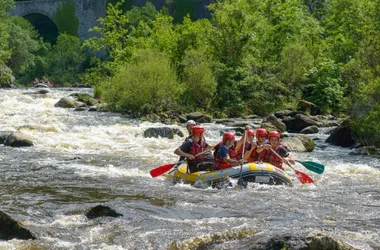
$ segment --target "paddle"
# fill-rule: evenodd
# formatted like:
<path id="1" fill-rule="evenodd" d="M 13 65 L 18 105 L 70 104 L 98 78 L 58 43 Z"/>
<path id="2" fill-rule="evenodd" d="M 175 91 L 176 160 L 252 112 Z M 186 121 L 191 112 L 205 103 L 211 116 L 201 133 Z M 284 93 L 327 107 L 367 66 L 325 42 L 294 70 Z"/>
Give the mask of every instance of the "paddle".
<path id="1" fill-rule="evenodd" d="M 286 163 L 289 167 L 293 169 L 298 179 L 302 184 L 309 183 L 314 183 L 314 181 L 306 174 L 302 172 L 297 170 L 292 166 L 288 163 L 286 161 Z M 283 158 L 275 151 L 271 148 L 270 148 L 273 153 L 277 156 L 284 162 L 285 162 Z"/>
<path id="2" fill-rule="evenodd" d="M 150 173 L 153 178 L 161 175 L 165 173 L 174 167 L 179 165 L 187 159 L 185 157 L 185 159 L 180 161 L 175 164 L 168 164 L 161 166 L 160 166 L 156 168 L 151 170 Z M 196 157 L 201 155 L 209 151 L 210 151 L 210 149 L 206 149 L 208 150 L 205 150 L 194 156 Z"/>
<path id="3" fill-rule="evenodd" d="M 321 164 L 314 162 L 310 161 L 306 161 L 304 162 L 296 160 L 296 162 L 300 163 L 301 164 L 306 168 L 309 170 L 314 172 L 318 174 L 322 174 L 324 172 L 325 166 Z"/>
<path id="4" fill-rule="evenodd" d="M 154 178 L 161 175 L 165 173 L 171 169 L 175 166 L 182 163 L 185 160 L 181 160 L 183 161 L 180 161 L 176 164 L 169 164 L 157 167 L 157 168 L 151 170 L 150 173 L 153 178 Z"/>
<path id="5" fill-rule="evenodd" d="M 241 159 L 244 159 L 244 155 L 245 147 L 246 142 L 247 130 L 245 130 L 244 136 L 243 140 L 244 138 L 242 153 Z M 242 179 L 242 172 L 243 164 L 241 164 L 240 173 L 239 179 L 238 181 L 238 185 L 242 186 L 246 187 L 245 186 Z"/>

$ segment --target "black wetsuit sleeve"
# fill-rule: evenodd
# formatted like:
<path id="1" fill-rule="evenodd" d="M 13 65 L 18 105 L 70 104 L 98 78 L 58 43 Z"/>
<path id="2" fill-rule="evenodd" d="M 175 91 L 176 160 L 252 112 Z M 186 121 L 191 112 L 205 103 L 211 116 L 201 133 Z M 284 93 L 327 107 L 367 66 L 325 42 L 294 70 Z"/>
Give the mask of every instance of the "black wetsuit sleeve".
<path id="1" fill-rule="evenodd" d="M 189 153 L 191 150 L 192 143 L 189 141 L 185 141 L 180 147 L 181 151 L 185 153 Z"/>
<path id="2" fill-rule="evenodd" d="M 282 157 L 288 157 L 289 156 L 289 152 L 285 149 L 286 148 L 280 147 L 279 151 L 279 155 Z"/>

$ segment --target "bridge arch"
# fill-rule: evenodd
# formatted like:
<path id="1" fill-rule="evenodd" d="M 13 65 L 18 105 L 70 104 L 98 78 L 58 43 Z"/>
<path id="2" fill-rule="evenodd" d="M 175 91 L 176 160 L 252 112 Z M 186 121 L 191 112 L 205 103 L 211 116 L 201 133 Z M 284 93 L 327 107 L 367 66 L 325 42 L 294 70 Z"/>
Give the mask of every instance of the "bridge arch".
<path id="1" fill-rule="evenodd" d="M 59 36 L 58 28 L 50 17 L 48 13 L 41 13 L 41 11 L 35 11 L 31 10 L 29 11 L 22 16 L 27 20 L 33 25 L 45 42 L 50 42 L 51 44 L 55 44 L 57 40 L 58 34 Z"/>

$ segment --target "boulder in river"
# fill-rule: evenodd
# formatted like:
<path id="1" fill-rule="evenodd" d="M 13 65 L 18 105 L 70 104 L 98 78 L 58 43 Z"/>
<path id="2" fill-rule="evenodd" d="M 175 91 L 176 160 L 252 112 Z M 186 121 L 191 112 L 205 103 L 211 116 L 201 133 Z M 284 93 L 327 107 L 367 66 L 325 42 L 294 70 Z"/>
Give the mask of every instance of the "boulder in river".
<path id="1" fill-rule="evenodd" d="M 94 219 L 100 217 L 108 216 L 109 217 L 119 217 L 124 215 L 118 213 L 114 210 L 107 206 L 99 205 L 89 209 L 85 212 L 85 216 L 89 219 Z"/>
<path id="2" fill-rule="evenodd" d="M 341 125 L 333 130 L 329 137 L 326 140 L 326 142 L 330 143 L 337 146 L 346 147 L 350 147 L 354 145 L 355 144 L 355 140 L 354 140 L 352 135 L 352 131 L 350 127 L 352 122 L 350 119 L 345 119 L 347 120 L 343 121 Z"/>
<path id="3" fill-rule="evenodd" d="M 18 147 L 26 147 L 33 146 L 33 142 L 31 138 L 27 135 L 19 131 L 15 131 L 17 132 L 13 132 L 12 134 L 8 136 L 4 144 L 5 146 Z"/>
<path id="4" fill-rule="evenodd" d="M 176 128 L 165 127 L 161 127 L 159 128 L 148 128 L 148 129 L 144 131 L 144 137 L 147 138 L 155 137 L 156 138 L 161 137 L 165 137 L 171 139 L 173 139 L 175 134 L 181 137 L 184 137 L 183 132 Z"/>
<path id="5" fill-rule="evenodd" d="M 322 249 L 337 250 L 357 250 L 357 249 L 337 238 L 331 236 L 323 232 L 317 231 L 312 231 L 314 232 L 310 232 L 306 238 L 306 242 L 310 250 L 318 250 Z"/>
<path id="6" fill-rule="evenodd" d="M 288 137 L 282 138 L 281 143 L 289 150 L 295 152 L 312 152 L 314 149 L 315 145 L 312 139 L 305 135 L 299 135 L 292 137 Z"/>
<path id="7" fill-rule="evenodd" d="M 197 122 L 198 123 L 207 123 L 211 122 L 211 117 L 208 116 L 200 112 L 192 112 L 194 113 L 190 113 L 186 115 L 187 120 L 193 120 Z"/>
<path id="8" fill-rule="evenodd" d="M 276 127 L 276 130 L 281 133 L 285 132 L 286 130 L 286 125 L 282 122 L 274 115 L 269 115 L 268 117 L 264 118 L 263 123 L 268 123 Z"/>
<path id="9" fill-rule="evenodd" d="M 25 228 L 18 222 L 9 216 L 9 215 L 2 211 L 0 211 L 0 240 L 4 240 L 19 239 L 23 240 L 36 239 L 36 238 L 29 230 Z"/>
<path id="10" fill-rule="evenodd" d="M 261 250 L 272 249 L 282 249 L 305 250 L 320 250 L 324 249 L 329 250 L 359 250 L 355 248 L 339 239 L 322 232 L 318 231 L 312 231 L 305 237 L 303 233 L 295 234 L 271 235 L 273 236 L 263 235 L 259 236 L 251 249 Z"/>

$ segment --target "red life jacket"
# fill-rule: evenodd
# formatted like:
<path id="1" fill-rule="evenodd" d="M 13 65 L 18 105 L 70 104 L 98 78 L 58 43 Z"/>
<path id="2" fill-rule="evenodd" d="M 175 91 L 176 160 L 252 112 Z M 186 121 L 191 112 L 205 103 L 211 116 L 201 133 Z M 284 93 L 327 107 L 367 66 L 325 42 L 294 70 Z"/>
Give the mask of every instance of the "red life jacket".
<path id="1" fill-rule="evenodd" d="M 280 158 L 269 149 L 270 150 L 266 150 L 262 151 L 265 153 L 259 155 L 259 161 L 261 161 L 269 163 L 283 170 L 285 169 L 282 166 L 282 159 Z M 279 155 L 280 148 L 283 146 L 278 146 L 273 150 L 276 151 Z"/>
<path id="2" fill-rule="evenodd" d="M 248 160 L 248 162 L 258 162 L 261 154 L 265 154 L 264 153 L 265 150 L 264 150 L 259 153 L 257 151 L 257 147 L 260 146 L 262 146 L 257 144 L 255 149 L 253 149 L 250 156 Z"/>
<path id="3" fill-rule="evenodd" d="M 196 142 L 191 138 L 187 140 L 192 143 L 191 149 L 189 153 L 190 154 L 194 155 L 194 156 L 200 153 L 206 149 L 205 144 L 203 140 L 200 140 L 200 143 Z M 189 165 L 195 164 L 196 165 L 197 163 L 204 162 L 204 154 L 201 155 L 196 157 L 192 160 L 189 159 L 187 160 Z"/>
<path id="4" fill-rule="evenodd" d="M 237 154 L 237 158 L 238 160 L 242 159 L 242 157 L 243 145 L 242 145 L 236 153 Z M 251 149 L 252 144 L 250 143 L 245 143 L 245 149 L 244 151 L 245 153 Z M 234 145 L 236 148 L 236 143 Z"/>
<path id="5" fill-rule="evenodd" d="M 222 141 L 213 148 L 215 149 L 214 154 L 214 166 L 218 169 L 223 169 L 231 167 L 236 165 L 234 165 L 228 164 L 220 155 L 219 150 L 221 147 L 225 147 L 225 146 Z M 228 153 L 229 157 L 233 160 L 237 160 L 237 154 L 234 148 L 234 146 L 233 146 L 228 149 Z"/>

